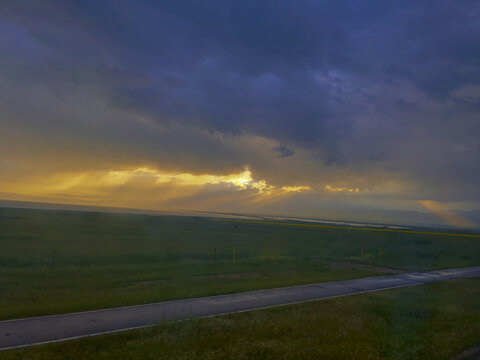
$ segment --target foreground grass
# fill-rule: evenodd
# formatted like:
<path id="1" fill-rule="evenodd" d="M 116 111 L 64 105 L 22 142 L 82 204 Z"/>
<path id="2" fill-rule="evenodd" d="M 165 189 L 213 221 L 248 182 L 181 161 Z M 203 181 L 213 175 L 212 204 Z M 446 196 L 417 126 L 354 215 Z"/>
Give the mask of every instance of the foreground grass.
<path id="1" fill-rule="evenodd" d="M 447 359 L 480 344 L 480 278 L 445 282 L 358 295 L 218 317 L 165 324 L 142 330 L 4 352 L 0 352 L 0 359 L 114 359 L 336 359 Z"/>
<path id="2" fill-rule="evenodd" d="M 300 264 L 284 261 L 272 265 L 260 263 L 238 264 L 234 267 L 230 264 L 222 263 L 212 266 L 189 262 L 166 265 L 110 266 L 93 266 L 86 269 L 65 266 L 58 275 L 52 274 L 50 270 L 2 271 L 3 275 L 9 282 L 4 281 L 11 293 L 1 292 L 4 296 L 0 297 L 0 317 L 5 319 L 48 314 L 54 314 L 126 305 L 133 305 L 175 299 L 205 296 L 309 283 L 367 277 L 378 274 L 372 272 L 356 270 L 329 270 L 320 264 L 308 263 Z"/>
<path id="3" fill-rule="evenodd" d="M 405 271 L 428 270 L 476 265 L 480 264 L 480 239 L 458 238 L 420 234 L 384 233 L 344 229 L 310 228 L 263 224 L 227 222 L 199 218 L 96 213 L 68 211 L 51 211 L 0 208 L 0 319 L 52 314 L 150 302 L 318 282 L 322 282 L 381 275 L 393 269 Z M 235 248 L 235 263 L 233 263 L 233 248 Z"/>

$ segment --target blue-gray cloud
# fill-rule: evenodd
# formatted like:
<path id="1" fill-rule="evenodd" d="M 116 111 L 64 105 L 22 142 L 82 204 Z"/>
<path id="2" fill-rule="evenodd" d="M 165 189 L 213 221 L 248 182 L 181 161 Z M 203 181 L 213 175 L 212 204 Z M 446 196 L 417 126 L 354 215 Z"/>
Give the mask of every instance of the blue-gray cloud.
<path id="1" fill-rule="evenodd" d="M 46 132 L 54 126 L 59 137 L 85 138 L 130 149 L 147 148 L 142 154 L 152 159 L 170 157 L 183 166 L 193 166 L 187 159 L 190 152 L 200 168 L 202 160 L 210 166 L 225 166 L 232 159 L 232 167 L 255 166 L 256 160 L 250 154 L 218 150 L 218 145 L 182 136 L 183 155 L 179 156 L 178 145 L 134 128 L 138 118 L 147 118 L 160 126 L 180 126 L 195 131 L 232 136 L 251 135 L 272 139 L 280 144 L 274 149 L 281 158 L 289 159 L 297 148 L 307 150 L 323 170 L 325 166 L 344 167 L 365 177 L 368 170 L 392 172 L 418 183 L 418 192 L 432 198 L 480 200 L 480 144 L 480 30 L 479 26 L 480 6 L 478 1 L 328 1 L 152 1 L 5 1 L 0 3 L 0 89 L 2 106 L 11 121 L 33 132 Z M 92 99 L 97 100 L 90 113 L 87 108 Z M 311 177 L 313 169 L 305 169 L 305 178 Z M 212 156 L 223 160 L 212 161 Z"/>

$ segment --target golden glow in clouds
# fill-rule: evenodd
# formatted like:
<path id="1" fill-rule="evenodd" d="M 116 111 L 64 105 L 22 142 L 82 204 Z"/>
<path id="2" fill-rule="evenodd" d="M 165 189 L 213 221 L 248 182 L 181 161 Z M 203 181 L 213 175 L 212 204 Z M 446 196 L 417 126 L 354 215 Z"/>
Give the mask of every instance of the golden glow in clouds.
<path id="1" fill-rule="evenodd" d="M 181 173 L 175 173 L 163 171 L 148 167 L 140 167 L 131 169 L 66 173 L 58 173 L 50 176 L 46 175 L 25 179 L 21 182 L 2 182 L 2 190 L 6 193 L 50 199 L 49 201 L 74 202 L 143 207 L 153 203 L 160 204 L 176 199 L 183 199 L 191 197 L 206 191 L 215 196 L 228 198 L 227 193 L 243 196 L 244 200 L 251 202 L 276 200 L 288 194 L 293 194 L 309 190 L 309 186 L 276 186 L 269 184 L 264 180 L 258 180 L 254 179 L 250 170 L 246 168 L 243 172 L 224 175 Z M 219 193 L 215 195 L 218 189 Z"/>
<path id="2" fill-rule="evenodd" d="M 332 185 L 326 185 L 325 188 L 328 192 L 337 193 L 345 193 L 343 192 L 349 193 L 353 193 L 353 192 L 357 193 L 360 191 L 358 187 L 354 188 L 340 187 L 330 186 Z"/>

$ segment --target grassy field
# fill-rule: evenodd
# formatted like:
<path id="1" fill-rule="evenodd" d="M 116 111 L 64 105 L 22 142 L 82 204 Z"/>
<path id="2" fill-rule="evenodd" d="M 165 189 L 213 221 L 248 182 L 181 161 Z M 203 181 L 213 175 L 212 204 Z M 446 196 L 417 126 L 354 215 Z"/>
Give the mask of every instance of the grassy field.
<path id="1" fill-rule="evenodd" d="M 212 318 L 194 320 L 160 325 L 142 330 L 41 346 L 20 350 L 0 352 L 0 359 L 16 359 L 21 358 L 35 360 L 86 359 L 306 359 L 449 359 L 480 344 L 480 278 L 452 281 L 351 296 Z"/>
<path id="2" fill-rule="evenodd" d="M 0 319 L 50 314 L 234 292 L 306 283 L 321 282 L 379 275 L 399 271 L 425 270 L 480 265 L 480 238 L 458 238 L 438 235 L 361 231 L 350 229 L 313 228 L 225 221 L 188 217 L 112 214 L 89 212 L 14 209 L 0 208 Z M 233 260 L 233 248 L 235 248 L 235 264 Z"/>

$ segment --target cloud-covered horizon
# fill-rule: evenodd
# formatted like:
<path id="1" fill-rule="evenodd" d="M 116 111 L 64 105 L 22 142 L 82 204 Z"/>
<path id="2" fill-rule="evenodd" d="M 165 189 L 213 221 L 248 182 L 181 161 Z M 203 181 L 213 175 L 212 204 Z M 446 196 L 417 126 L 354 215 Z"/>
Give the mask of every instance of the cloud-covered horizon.
<path id="1" fill-rule="evenodd" d="M 480 4 L 475 1 L 316 1 L 192 1 L 5 1 L 0 6 L 0 193 L 78 202 L 157 207 L 187 207 L 208 210 L 277 211 L 293 215 L 298 213 L 315 215 L 318 211 L 364 209 L 416 210 L 432 201 L 447 208 L 460 210 L 480 208 Z M 224 179 L 240 176 L 249 170 L 249 187 L 241 188 L 226 180 L 184 185 L 179 179 Z M 113 174 L 130 174 L 123 183 L 104 183 Z M 266 188 L 271 187 L 271 197 L 265 196 Z M 154 176 L 146 179 L 141 169 Z"/>

